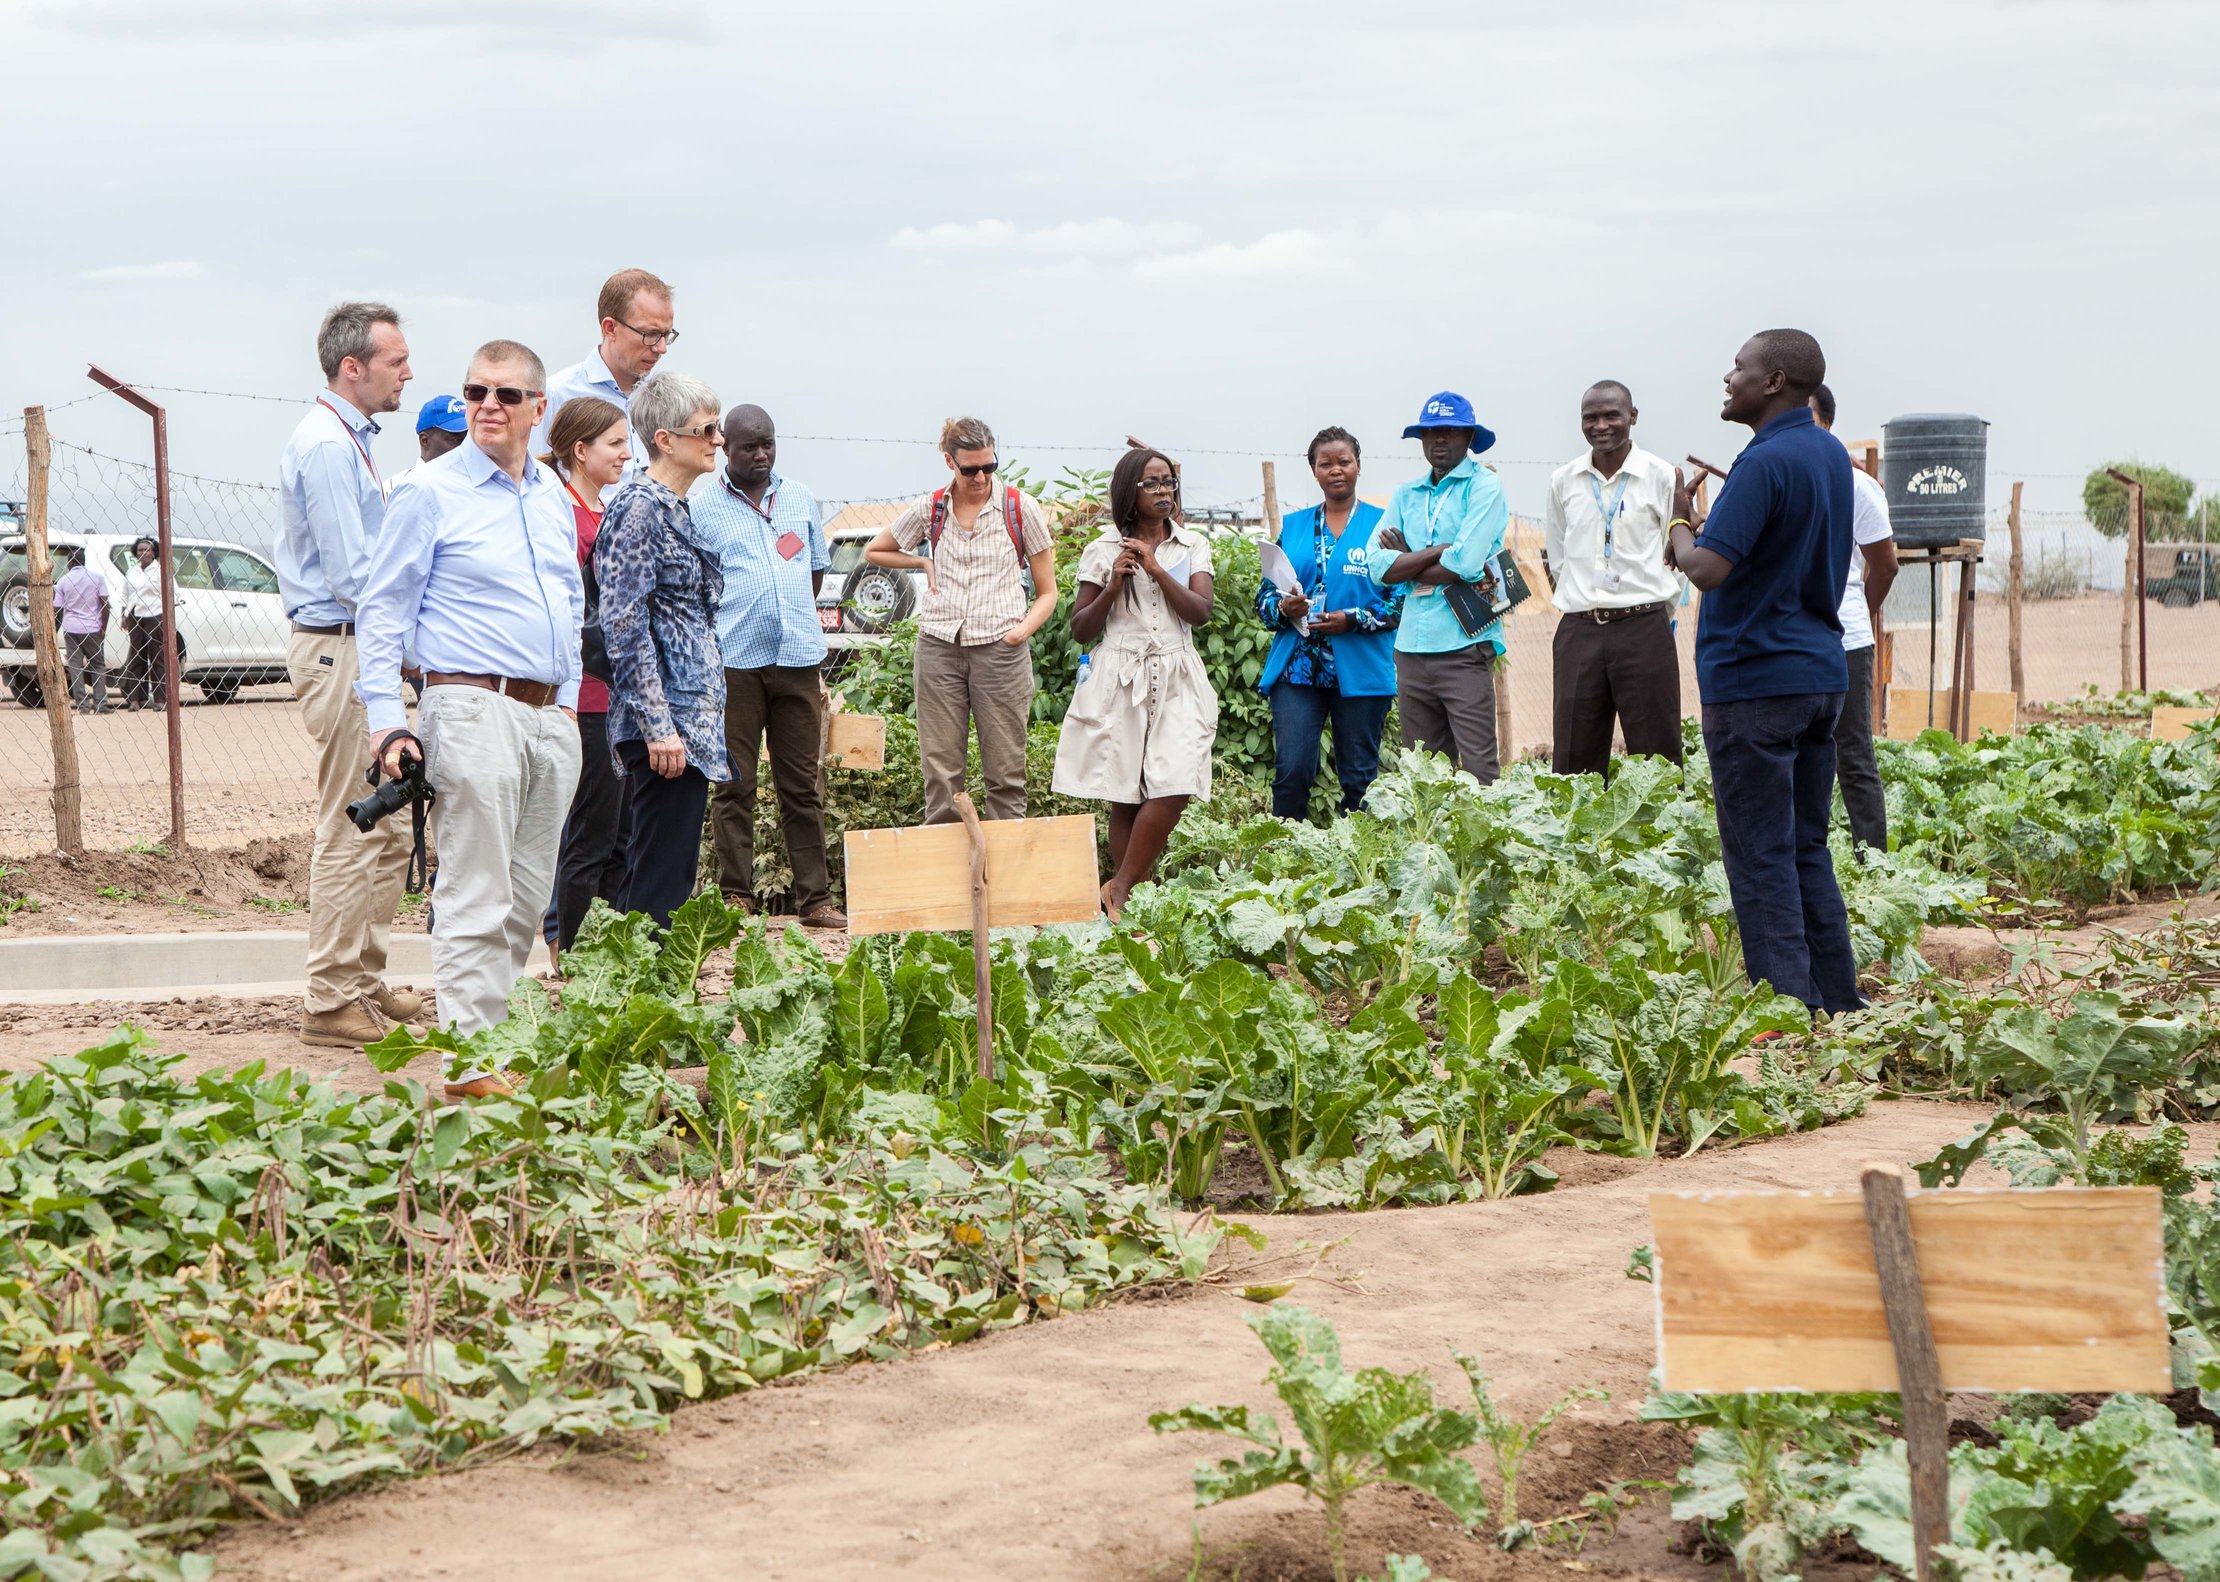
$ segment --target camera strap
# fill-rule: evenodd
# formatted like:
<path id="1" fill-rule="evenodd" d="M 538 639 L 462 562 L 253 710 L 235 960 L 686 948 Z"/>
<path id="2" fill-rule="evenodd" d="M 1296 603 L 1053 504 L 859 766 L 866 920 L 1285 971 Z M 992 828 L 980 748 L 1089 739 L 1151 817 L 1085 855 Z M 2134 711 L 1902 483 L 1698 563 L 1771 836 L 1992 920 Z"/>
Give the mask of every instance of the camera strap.
<path id="1" fill-rule="evenodd" d="M 404 892 L 427 896 L 430 886 L 430 874 L 426 835 L 427 803 L 420 799 L 412 802 L 410 810 L 412 826 L 412 846 L 404 876 Z"/>

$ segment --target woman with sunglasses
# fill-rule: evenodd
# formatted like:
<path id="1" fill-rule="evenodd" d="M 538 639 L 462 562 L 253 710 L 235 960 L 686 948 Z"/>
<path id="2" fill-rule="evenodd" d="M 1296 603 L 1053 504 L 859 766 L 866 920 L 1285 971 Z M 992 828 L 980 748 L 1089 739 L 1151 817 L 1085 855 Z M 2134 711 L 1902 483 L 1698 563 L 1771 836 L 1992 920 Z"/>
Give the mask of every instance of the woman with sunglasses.
<path id="1" fill-rule="evenodd" d="M 624 871 L 625 782 L 612 760 L 608 731 L 609 687 L 591 675 L 582 678 L 577 707 L 581 744 L 581 774 L 563 830 L 554 897 L 544 929 L 552 950 L 571 949 L 592 900 L 598 896 L 615 905 L 621 900 Z M 574 397 L 547 427 L 548 450 L 538 458 L 559 478 L 573 517 L 581 569 L 588 567 L 603 521 L 603 495 L 620 481 L 630 459 L 626 412 L 596 396 Z"/>
<path id="2" fill-rule="evenodd" d="M 1321 731 L 1331 721 L 1334 763 L 1344 814 L 1357 810 L 1376 774 L 1384 725 L 1395 696 L 1393 633 L 1402 613 L 1403 587 L 1380 589 L 1366 574 L 1366 546 L 1382 509 L 1356 499 L 1361 453 L 1357 438 L 1341 427 L 1328 427 L 1313 438 L 1306 457 L 1323 496 L 1321 505 L 1286 516 L 1277 542 L 1295 576 L 1295 591 L 1284 592 L 1268 578 L 1261 580 L 1254 603 L 1259 618 L 1276 633 L 1257 687 L 1271 704 L 1275 744 L 1272 813 L 1281 818 L 1304 819 L 1320 764 Z"/>
<path id="3" fill-rule="evenodd" d="M 952 476 L 949 484 L 915 503 L 869 544 L 865 557 L 876 566 L 924 571 L 926 583 L 912 668 L 927 824 L 957 820 L 954 798 L 965 787 L 968 741 L 976 724 L 983 778 L 982 818 L 1016 819 L 1025 817 L 1027 730 L 1035 686 L 1029 642 L 1058 602 L 1053 545 L 1045 518 L 1033 497 L 1010 485 L 998 490 L 996 437 L 984 422 L 967 416 L 944 423 L 940 448 Z"/>
<path id="4" fill-rule="evenodd" d="M 1150 878 L 1189 799 L 1210 796 L 1218 701 L 1191 634 L 1211 616 L 1214 586 L 1210 541 L 1179 520 L 1176 466 L 1161 453 L 1145 447 L 1129 449 L 1113 471 L 1109 494 L 1111 524 L 1082 554 L 1070 628 L 1075 641 L 1095 646 L 1063 721 L 1053 779 L 1056 793 L 1111 803 L 1109 837 L 1113 875 L 1100 890 L 1105 911 L 1115 921 L 1134 886 Z"/>
<path id="5" fill-rule="evenodd" d="M 622 485 L 608 501 L 593 552 L 601 624 L 610 665 L 608 736 L 626 780 L 625 876 L 619 907 L 664 923 L 693 893 L 710 782 L 728 777 L 724 732 L 724 676 L 716 620 L 723 589 L 721 557 L 697 532 L 686 505 L 687 492 L 715 466 L 721 438 L 718 394 L 700 381 L 669 373 L 648 377 L 634 390 L 628 414 L 648 453 L 648 466 Z"/>

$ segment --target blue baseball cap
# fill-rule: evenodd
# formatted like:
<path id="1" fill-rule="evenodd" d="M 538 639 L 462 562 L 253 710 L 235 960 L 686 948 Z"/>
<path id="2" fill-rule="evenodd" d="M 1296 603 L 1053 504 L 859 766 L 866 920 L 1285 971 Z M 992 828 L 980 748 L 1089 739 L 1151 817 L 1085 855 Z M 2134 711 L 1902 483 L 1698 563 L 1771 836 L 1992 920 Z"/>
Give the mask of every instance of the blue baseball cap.
<path id="1" fill-rule="evenodd" d="M 436 396 L 426 401 L 420 409 L 414 429 L 419 434 L 436 429 L 459 433 L 468 432 L 465 408 L 459 397 L 449 394 Z"/>
<path id="2" fill-rule="evenodd" d="M 1416 422 L 1404 429 L 1402 438 L 1417 438 L 1424 430 L 1442 428 L 1469 428 L 1473 430 L 1472 453 L 1479 454 L 1491 448 L 1497 440 L 1494 432 L 1478 422 L 1472 404 L 1463 396 L 1453 391 L 1442 391 L 1429 398 Z"/>

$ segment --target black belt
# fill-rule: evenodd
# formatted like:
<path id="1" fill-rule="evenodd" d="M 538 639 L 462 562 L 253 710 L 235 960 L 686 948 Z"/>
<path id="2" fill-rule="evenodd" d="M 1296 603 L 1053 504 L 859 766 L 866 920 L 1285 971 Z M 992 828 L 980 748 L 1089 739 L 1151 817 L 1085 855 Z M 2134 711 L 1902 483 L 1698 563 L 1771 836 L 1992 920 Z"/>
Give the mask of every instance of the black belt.
<path id="1" fill-rule="evenodd" d="M 322 626 L 309 625 L 293 621 L 290 626 L 292 631 L 299 634 L 317 636 L 352 636 L 356 628 L 353 623 L 341 623 L 336 625 Z"/>
<path id="2" fill-rule="evenodd" d="M 1570 617 L 1591 621 L 1600 625 L 1607 625 L 1619 620 L 1655 613 L 1667 612 L 1670 607 L 1669 601 L 1660 600 L 1629 607 L 1605 608 L 1565 612 Z"/>

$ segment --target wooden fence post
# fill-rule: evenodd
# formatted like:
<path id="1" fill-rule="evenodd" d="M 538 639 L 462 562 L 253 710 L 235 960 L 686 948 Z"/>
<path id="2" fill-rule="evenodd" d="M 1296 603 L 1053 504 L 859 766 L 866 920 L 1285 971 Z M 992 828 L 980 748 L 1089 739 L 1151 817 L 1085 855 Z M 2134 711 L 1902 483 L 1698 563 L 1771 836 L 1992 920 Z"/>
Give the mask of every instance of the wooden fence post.
<path id="1" fill-rule="evenodd" d="M 1926 1305 L 1909 1215 L 1903 1167 L 1878 1163 L 1864 1167 L 1860 1181 L 1888 1328 L 1896 1358 L 1908 1461 L 1916 1582 L 1932 1582 L 1934 1546 L 1949 1542 L 1948 1485 L 1948 1424 L 1939 1362 Z"/>
<path id="2" fill-rule="evenodd" d="M 82 853 L 81 786 L 66 668 L 60 650 L 53 594 L 54 575 L 48 532 L 51 445 L 43 406 L 29 406 L 24 413 L 28 478 L 26 530 L 31 623 L 37 672 L 49 720 L 53 770 L 51 801 L 58 850 L 72 856 Z"/>
<path id="3" fill-rule="evenodd" d="M 2021 514 L 2023 482 L 2016 481 L 2012 484 L 2008 520 L 2010 543 L 2007 583 L 2008 646 L 2009 677 L 2017 708 L 2025 708 L 2026 698 L 2022 644 L 2024 589 L 2024 554 Z"/>
<path id="4" fill-rule="evenodd" d="M 2107 469 L 2107 475 L 2126 487 L 2129 505 L 2129 530 L 2126 535 L 2128 559 L 2125 565 L 2121 598 L 2120 689 L 2125 692 L 2134 686 L 2135 629 L 2140 613 L 2137 607 L 2141 568 L 2141 537 L 2143 486 L 2138 480 L 2116 469 Z"/>

